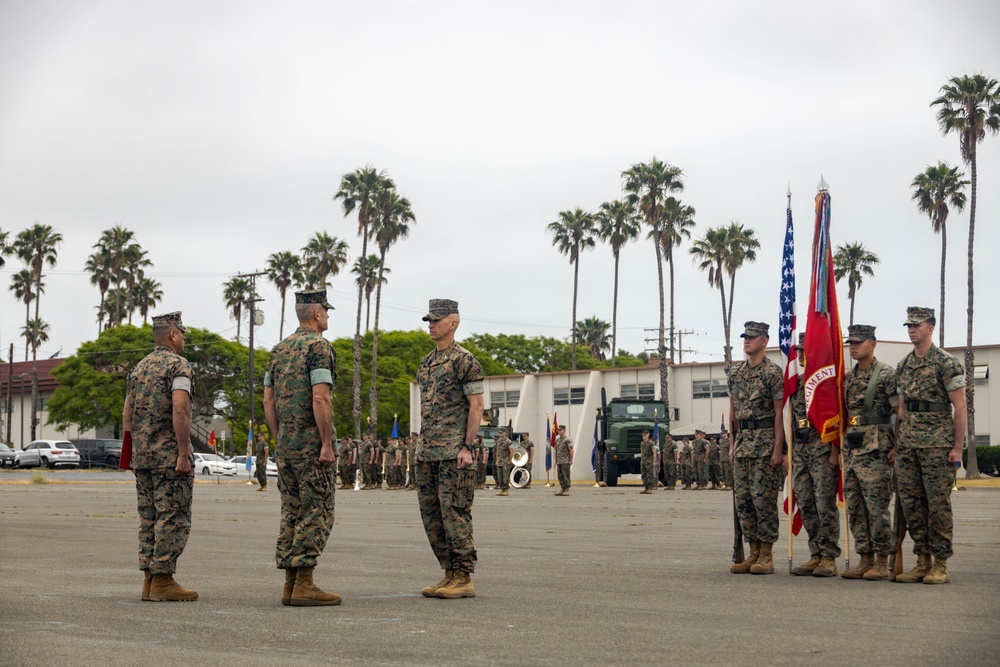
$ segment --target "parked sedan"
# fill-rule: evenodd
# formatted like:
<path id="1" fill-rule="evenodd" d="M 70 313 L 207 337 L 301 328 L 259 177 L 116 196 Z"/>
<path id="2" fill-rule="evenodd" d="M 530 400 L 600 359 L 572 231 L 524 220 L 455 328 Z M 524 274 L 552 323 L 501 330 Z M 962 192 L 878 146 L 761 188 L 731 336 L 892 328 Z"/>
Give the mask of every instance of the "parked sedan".
<path id="1" fill-rule="evenodd" d="M 17 459 L 17 452 L 4 443 L 0 443 L 0 467 L 15 467 Z"/>
<path id="2" fill-rule="evenodd" d="M 212 474 L 236 476 L 237 472 L 237 468 L 235 464 L 225 460 L 214 454 L 194 453 L 194 470 L 199 473 L 206 475 Z"/>
<path id="3" fill-rule="evenodd" d="M 28 444 L 23 451 L 17 453 L 17 457 L 20 467 L 37 467 L 41 465 L 51 468 L 61 466 L 80 467 L 80 454 L 74 444 L 65 440 L 37 440 Z"/>
<path id="4" fill-rule="evenodd" d="M 246 472 L 246 455 L 239 455 L 230 460 L 235 464 L 238 472 Z M 273 458 L 269 458 L 267 463 L 266 474 L 269 477 L 277 477 L 278 472 L 275 460 Z M 256 472 L 256 461 L 255 457 L 251 459 L 251 467 L 250 472 L 251 476 L 255 476 Z"/>

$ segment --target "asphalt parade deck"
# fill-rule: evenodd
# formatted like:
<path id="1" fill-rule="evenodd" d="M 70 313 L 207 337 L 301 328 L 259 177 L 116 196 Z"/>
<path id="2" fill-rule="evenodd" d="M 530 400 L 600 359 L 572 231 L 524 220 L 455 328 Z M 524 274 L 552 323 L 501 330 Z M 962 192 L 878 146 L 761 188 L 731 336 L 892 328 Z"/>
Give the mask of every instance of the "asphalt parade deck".
<path id="1" fill-rule="evenodd" d="M 178 582 L 201 593 L 194 603 L 140 602 L 141 576 L 136 564 L 137 519 L 134 489 L 129 483 L 0 484 L 0 663 L 14 665 L 438 665 L 763 664 L 996 665 L 1000 645 L 1000 490 L 972 489 L 953 494 L 956 519 L 955 557 L 949 563 L 952 582 L 944 587 L 788 576 L 784 520 L 774 576 L 731 575 L 728 571 L 732 547 L 732 501 L 728 491 L 658 491 L 652 496 L 638 495 L 638 486 L 599 489 L 579 484 L 564 499 L 538 483 L 500 499 L 491 491 L 478 491 L 473 515 L 479 560 L 475 598 L 452 601 L 422 598 L 420 588 L 441 578 L 420 523 L 414 491 L 337 492 L 337 522 L 315 577 L 319 586 L 345 596 L 341 607 L 295 608 L 280 606 L 281 575 L 273 563 L 280 500 L 274 483 L 265 494 L 240 481 L 200 482 L 195 487 L 192 536 L 179 563 Z M 796 564 L 809 557 L 804 533 L 795 540 Z M 907 544 L 906 569 L 914 563 Z"/>

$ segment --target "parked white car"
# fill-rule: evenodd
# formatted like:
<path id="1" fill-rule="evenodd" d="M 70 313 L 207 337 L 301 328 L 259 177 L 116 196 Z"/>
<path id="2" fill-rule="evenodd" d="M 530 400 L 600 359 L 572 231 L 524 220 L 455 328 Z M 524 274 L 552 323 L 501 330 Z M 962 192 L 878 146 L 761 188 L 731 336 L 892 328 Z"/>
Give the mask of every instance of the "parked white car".
<path id="1" fill-rule="evenodd" d="M 233 463 L 225 460 L 214 454 L 194 453 L 194 472 L 206 475 L 212 474 L 233 476 L 237 475 L 237 466 Z"/>
<path id="2" fill-rule="evenodd" d="M 59 466 L 80 467 L 80 455 L 75 445 L 71 442 L 64 440 L 35 440 L 28 444 L 24 449 L 16 454 L 16 465 L 20 467 L 38 467 L 42 464 L 50 469 Z"/>
<path id="3" fill-rule="evenodd" d="M 236 464 L 238 475 L 246 472 L 246 455 L 239 455 L 231 459 L 232 463 Z M 273 458 L 269 458 L 267 463 L 266 474 L 269 477 L 277 477 L 278 473 L 276 463 Z M 250 476 L 256 476 L 256 460 L 254 456 L 251 460 L 251 465 Z"/>

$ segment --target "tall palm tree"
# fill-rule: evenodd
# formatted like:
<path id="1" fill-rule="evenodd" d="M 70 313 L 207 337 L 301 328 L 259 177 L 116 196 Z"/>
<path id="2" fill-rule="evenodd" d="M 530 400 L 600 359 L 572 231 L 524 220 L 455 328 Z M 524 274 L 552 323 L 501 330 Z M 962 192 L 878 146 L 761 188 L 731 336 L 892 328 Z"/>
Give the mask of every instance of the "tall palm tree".
<path id="1" fill-rule="evenodd" d="M 606 352 L 612 347 L 608 335 L 609 324 L 595 315 L 576 323 L 576 334 L 582 343 L 588 346 L 591 356 L 595 359 L 602 361 L 606 359 Z"/>
<path id="2" fill-rule="evenodd" d="M 753 263 L 756 259 L 756 251 L 760 248 L 760 244 L 753 230 L 735 221 L 726 229 L 728 249 L 725 265 L 726 271 L 730 278 L 730 285 L 727 321 L 731 327 L 735 289 L 735 279 L 737 270 L 746 262 Z M 728 343 L 728 331 L 727 333 L 727 345 Z"/>
<path id="3" fill-rule="evenodd" d="M 967 341 L 965 353 L 968 452 L 967 457 L 967 478 L 980 478 L 976 453 L 975 412 L 974 352 L 972 346 L 973 330 L 974 291 L 973 268 L 976 208 L 977 202 L 977 144 L 985 138 L 987 131 L 995 135 L 1000 129 L 1000 85 L 996 80 L 977 74 L 972 76 L 952 77 L 941 89 L 941 95 L 931 103 L 931 107 L 938 107 L 937 119 L 944 135 L 953 132 L 959 135 L 962 159 L 970 166 L 970 217 L 968 243 L 968 282 Z"/>
<path id="4" fill-rule="evenodd" d="M 366 313 L 365 328 L 366 334 L 370 329 L 371 296 L 374 291 L 380 268 L 380 263 L 378 255 L 374 254 L 369 254 L 367 258 L 360 258 L 356 259 L 352 268 L 351 272 L 356 275 L 356 285 L 364 281 L 363 294 L 364 294 Z M 362 266 L 364 267 L 365 275 L 361 275 Z M 389 273 L 392 271 L 385 268 L 385 272 Z"/>
<path id="5" fill-rule="evenodd" d="M 14 293 L 16 298 L 24 303 L 26 308 L 24 331 L 28 330 L 31 317 L 31 304 L 38 294 L 44 292 L 44 281 L 36 283 L 33 272 L 29 269 L 25 268 L 12 275 L 11 282 L 9 289 Z M 26 337 L 25 346 L 25 361 L 29 361 L 29 353 L 31 346 Z"/>
<path id="6" fill-rule="evenodd" d="M 107 293 L 105 308 L 107 315 L 105 330 L 122 324 L 126 315 L 124 311 L 120 308 L 120 304 L 127 304 L 131 298 L 131 295 L 127 293 L 124 287 L 110 287 Z"/>
<path id="7" fill-rule="evenodd" d="M 24 262 L 32 272 L 35 285 L 41 283 L 43 269 L 46 263 L 51 267 L 55 266 L 58 255 L 58 248 L 63 240 L 62 234 L 54 231 L 51 225 L 43 225 L 37 222 L 32 226 L 19 233 L 12 244 L 14 254 Z M 39 320 L 39 310 L 40 300 L 36 293 L 35 302 L 35 319 Z"/>
<path id="8" fill-rule="evenodd" d="M 138 275 L 132 287 L 132 291 L 130 302 L 139 312 L 143 319 L 143 327 L 147 323 L 149 311 L 153 308 L 162 300 L 163 296 L 162 286 L 159 282 L 147 276 L 140 270 Z"/>
<path id="9" fill-rule="evenodd" d="M 100 303 L 98 310 L 100 314 L 98 319 L 99 325 L 99 334 L 103 331 L 105 319 L 105 298 L 113 279 L 112 258 L 110 251 L 106 248 L 100 247 L 86 259 L 85 269 L 90 275 L 90 283 L 98 287 L 100 294 Z"/>
<path id="10" fill-rule="evenodd" d="M 964 174 L 955 167 L 951 167 L 940 161 L 936 166 L 929 166 L 915 177 L 911 185 L 914 190 L 912 199 L 916 201 L 918 209 L 929 216 L 934 233 L 940 233 L 942 243 L 940 277 L 940 307 L 938 320 L 939 346 L 944 348 L 945 324 L 945 297 L 946 275 L 947 231 L 946 223 L 949 213 L 949 206 L 959 212 L 964 209 L 966 202 L 965 187 L 970 182 L 963 179 Z"/>
<path id="11" fill-rule="evenodd" d="M 727 227 L 720 227 L 707 229 L 703 238 L 694 241 L 689 251 L 700 270 L 707 271 L 709 286 L 719 289 L 721 301 L 723 324 L 725 339 L 725 359 L 727 367 L 732 361 L 732 356 L 730 340 L 730 326 L 724 280 L 726 262 L 728 258 L 729 250 Z"/>
<path id="12" fill-rule="evenodd" d="M 663 214 L 664 202 L 669 193 L 682 191 L 684 187 L 682 179 L 683 173 L 680 168 L 658 160 L 654 156 L 649 163 L 637 163 L 622 173 L 624 190 L 628 193 L 627 200 L 640 214 L 649 228 L 655 251 L 658 281 L 659 299 L 659 327 L 658 346 L 661 399 L 666 405 L 669 413 L 668 367 L 666 354 L 665 331 L 665 300 L 663 283 L 661 229 L 664 219 Z"/>
<path id="13" fill-rule="evenodd" d="M 864 275 L 870 277 L 874 276 L 874 267 L 880 263 L 878 256 L 867 250 L 860 242 L 838 246 L 834 255 L 834 277 L 837 282 L 846 277 L 848 281 L 849 292 L 848 297 L 851 303 L 849 324 L 853 325 L 854 321 L 856 291 L 861 287 Z"/>
<path id="14" fill-rule="evenodd" d="M 375 201 L 378 193 L 384 189 L 395 188 L 394 182 L 384 173 L 369 165 L 342 176 L 338 191 L 332 199 L 341 201 L 345 217 L 358 210 L 358 234 L 362 239 L 362 262 L 360 274 L 364 274 L 368 254 L 367 249 L 371 220 L 374 213 Z M 354 400 L 352 410 L 356 437 L 360 438 L 361 428 L 360 424 L 361 408 L 361 377 L 360 373 L 361 361 L 361 317 L 363 285 L 358 285 L 356 320 L 356 329 L 353 348 L 354 365 L 353 384 Z"/>
<path id="15" fill-rule="evenodd" d="M 410 201 L 406 198 L 399 195 L 394 187 L 382 189 L 377 195 L 375 202 L 375 214 L 372 220 L 371 233 L 379 249 L 378 272 L 375 284 L 375 316 L 372 349 L 370 399 L 370 415 L 373 423 L 377 423 L 376 367 L 378 355 L 380 308 L 382 287 L 384 281 L 385 259 L 388 249 L 398 241 L 407 237 L 409 233 L 409 224 L 416 222 Z"/>
<path id="16" fill-rule="evenodd" d="M 117 225 L 102 232 L 97 243 L 92 247 L 100 253 L 105 253 L 109 256 L 112 279 L 116 288 L 114 306 L 114 314 L 110 320 L 119 323 L 124 320 L 123 311 L 123 303 L 127 303 L 128 293 L 122 289 L 122 284 L 125 280 L 128 263 L 127 255 L 136 253 L 129 247 L 138 245 L 134 242 L 134 232 L 119 225 Z"/>
<path id="17" fill-rule="evenodd" d="M 152 262 L 147 258 L 148 253 L 137 243 L 133 243 L 126 247 L 123 253 L 125 288 L 130 299 L 127 303 L 128 315 L 128 323 L 132 324 L 133 315 L 139 304 L 132 298 L 135 294 L 135 284 L 144 277 L 144 269 L 152 266 Z"/>
<path id="18" fill-rule="evenodd" d="M 10 253 L 9 240 L 9 232 L 0 230 L 0 268 L 5 267 L 5 256 Z"/>
<path id="19" fill-rule="evenodd" d="M 238 277 L 234 277 L 227 281 L 223 285 L 223 296 L 226 308 L 229 309 L 231 317 L 237 321 L 237 333 L 236 340 L 239 341 L 241 337 L 241 326 L 242 314 L 245 303 L 251 296 L 251 285 L 249 279 Z"/>
<path id="20" fill-rule="evenodd" d="M 47 323 L 37 318 L 28 321 L 22 329 L 22 333 L 32 350 L 33 367 L 32 378 L 31 438 L 34 441 L 37 437 L 38 417 L 37 413 L 38 403 L 38 377 L 36 364 L 37 360 L 37 349 L 43 343 L 49 340 Z"/>
<path id="21" fill-rule="evenodd" d="M 323 231 L 314 233 L 302 250 L 302 260 L 303 270 L 308 289 L 326 289 L 330 277 L 338 275 L 340 271 L 348 261 L 348 243 Z"/>
<path id="22" fill-rule="evenodd" d="M 299 256 L 289 251 L 280 251 L 270 255 L 266 262 L 266 267 L 268 278 L 279 291 L 281 299 L 281 320 L 279 324 L 279 340 L 283 339 L 283 330 L 287 289 L 291 287 L 301 273 L 303 268 L 302 263 Z"/>
<path id="23" fill-rule="evenodd" d="M 612 319 L 611 352 L 612 367 L 615 367 L 617 350 L 617 309 L 619 278 L 619 265 L 621 248 L 626 244 L 636 240 L 639 236 L 641 224 L 633 207 L 621 199 L 602 203 L 596 217 L 596 227 L 595 231 L 597 238 L 611 246 L 614 262 L 613 313 Z"/>
<path id="24" fill-rule="evenodd" d="M 669 273 L 669 320 L 670 342 L 670 363 L 674 362 L 675 317 L 674 316 L 675 294 L 674 248 L 679 246 L 685 239 L 690 240 L 691 230 L 695 225 L 694 216 L 696 211 L 692 206 L 684 205 L 675 197 L 668 197 L 664 202 L 662 223 L 660 227 L 660 240 L 663 256 L 668 265 Z"/>
<path id="25" fill-rule="evenodd" d="M 561 254 L 568 255 L 570 263 L 574 266 L 573 298 L 572 307 L 572 370 L 576 370 L 576 346 L 577 342 L 576 319 L 578 292 L 579 258 L 582 250 L 594 248 L 596 244 L 594 236 L 595 218 L 594 214 L 585 211 L 579 207 L 572 211 L 563 211 L 559 213 L 559 220 L 549 223 L 548 229 L 553 235 L 553 243 Z"/>

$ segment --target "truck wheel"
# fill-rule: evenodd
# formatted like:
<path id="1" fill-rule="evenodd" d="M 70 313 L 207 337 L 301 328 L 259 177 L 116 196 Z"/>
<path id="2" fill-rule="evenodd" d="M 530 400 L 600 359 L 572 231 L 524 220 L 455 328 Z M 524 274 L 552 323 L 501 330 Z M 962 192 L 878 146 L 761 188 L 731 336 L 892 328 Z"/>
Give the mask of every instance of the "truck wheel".
<path id="1" fill-rule="evenodd" d="M 605 468 L 605 482 L 608 487 L 616 487 L 618 483 L 618 477 L 619 475 L 617 462 L 613 461 L 609 457 L 606 461 Z"/>
<path id="2" fill-rule="evenodd" d="M 107 466 L 114 469 L 117 469 L 119 463 L 118 459 L 110 455 L 106 460 Z"/>

